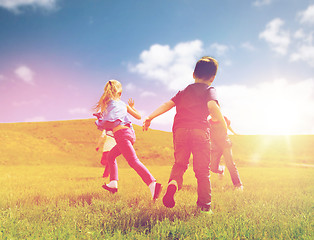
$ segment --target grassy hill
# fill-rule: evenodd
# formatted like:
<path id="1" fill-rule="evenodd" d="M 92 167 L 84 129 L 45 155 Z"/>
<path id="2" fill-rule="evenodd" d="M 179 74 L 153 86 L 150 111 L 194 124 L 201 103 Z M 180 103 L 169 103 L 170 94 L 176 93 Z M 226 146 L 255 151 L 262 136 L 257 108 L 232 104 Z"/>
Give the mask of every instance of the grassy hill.
<path id="1" fill-rule="evenodd" d="M 123 158 L 118 159 L 119 169 L 119 191 L 114 195 L 104 191 L 101 185 L 109 180 L 101 177 L 103 172 L 99 162 L 101 154 L 95 151 L 96 142 L 101 132 L 96 129 L 93 119 L 85 120 L 31 123 L 0 124 L 0 239 L 313 239 L 313 167 L 296 167 L 314 163 L 313 136 L 232 136 L 234 154 L 244 186 L 244 192 L 234 191 L 228 173 L 221 179 L 215 174 L 211 174 L 212 198 L 212 207 L 214 214 L 210 216 L 202 214 L 196 209 L 197 193 L 197 185 L 192 168 L 188 169 L 184 176 L 184 186 L 176 195 L 176 207 L 169 209 L 164 207 L 161 198 L 152 203 L 149 190 L 132 168 L 120 168 L 127 164 Z M 137 136 L 135 147 L 140 159 L 147 165 L 149 170 L 164 186 L 162 197 L 165 192 L 171 168 L 163 165 L 171 165 L 173 161 L 172 133 L 154 130 L 142 133 L 141 126 L 134 126 Z"/>
<path id="2" fill-rule="evenodd" d="M 99 161 L 102 154 L 95 151 L 95 145 L 101 133 L 96 127 L 93 119 L 79 120 L 23 123 L 0 123 L 0 165 L 38 165 L 49 164 L 53 165 L 57 164 L 91 166 L 100 166 Z M 234 157 L 238 165 L 257 164 L 262 164 L 266 165 L 272 162 L 272 164 L 314 164 L 314 136 L 263 136 L 259 135 L 253 136 L 244 135 L 240 136 L 232 136 Z M 137 140 L 134 146 L 141 161 L 150 165 L 171 165 L 173 162 L 173 154 L 172 133 L 155 130 L 150 129 L 148 132 L 143 132 L 140 126 L 135 125 L 134 128 L 136 132 Z M 126 161 L 119 156 L 118 162 L 119 166 L 126 166 Z"/>
<path id="3" fill-rule="evenodd" d="M 101 133 L 96 127 L 94 123 L 95 119 L 89 119 L 85 120 L 54 121 L 48 122 L 14 123 L 1 123 L 0 126 L 0 165 L 8 165 L 25 164 L 30 165 L 53 164 L 59 164 L 91 166 L 99 166 L 101 154 L 95 151 L 95 147 L 98 139 Z M 134 127 L 137 134 L 137 141 L 134 147 L 138 153 L 139 158 L 144 162 L 152 164 L 164 164 L 166 159 L 172 159 L 172 137 L 171 133 L 154 130 L 147 132 L 142 132 L 141 127 L 135 125 Z M 119 161 L 120 166 L 126 165 L 126 161 Z"/>

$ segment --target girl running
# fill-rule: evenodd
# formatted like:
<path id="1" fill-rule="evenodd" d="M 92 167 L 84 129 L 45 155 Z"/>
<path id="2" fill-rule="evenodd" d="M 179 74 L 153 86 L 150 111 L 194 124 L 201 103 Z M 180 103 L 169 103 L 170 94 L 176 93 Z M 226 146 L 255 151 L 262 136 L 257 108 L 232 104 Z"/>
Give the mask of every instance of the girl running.
<path id="1" fill-rule="evenodd" d="M 110 169 L 110 180 L 109 184 L 104 184 L 102 187 L 106 190 L 112 193 L 116 193 L 118 190 L 118 170 L 116 161 L 116 157 L 122 154 L 129 164 L 138 174 L 149 188 L 151 192 L 153 200 L 156 200 L 159 196 L 162 189 L 162 185 L 156 181 L 149 171 L 139 160 L 133 147 L 136 138 L 135 133 L 130 120 L 128 114 L 132 115 L 135 119 L 141 119 L 141 115 L 134 107 L 134 101 L 130 98 L 127 105 L 121 100 L 122 86 L 120 82 L 116 80 L 111 80 L 106 83 L 103 94 L 96 105 L 95 110 L 101 113 L 95 115 L 99 118 L 95 122 L 99 130 L 106 130 L 108 135 L 111 132 L 116 142 L 116 146 L 111 149 L 108 155 L 108 162 Z"/>

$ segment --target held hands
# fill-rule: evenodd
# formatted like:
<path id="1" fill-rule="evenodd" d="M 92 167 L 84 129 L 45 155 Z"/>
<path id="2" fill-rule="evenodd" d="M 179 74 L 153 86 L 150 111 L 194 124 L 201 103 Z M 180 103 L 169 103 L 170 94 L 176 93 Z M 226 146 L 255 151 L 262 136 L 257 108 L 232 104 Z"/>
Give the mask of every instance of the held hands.
<path id="1" fill-rule="evenodd" d="M 142 126 L 143 130 L 143 131 L 147 131 L 151 123 L 151 120 L 153 119 L 146 118 L 144 122 L 143 123 L 143 128 Z"/>
<path id="2" fill-rule="evenodd" d="M 147 117 L 143 123 L 143 131 L 147 131 L 150 125 L 152 120 L 157 117 L 173 108 L 175 105 L 175 103 L 171 100 L 163 104 L 159 107 L 152 113 Z"/>

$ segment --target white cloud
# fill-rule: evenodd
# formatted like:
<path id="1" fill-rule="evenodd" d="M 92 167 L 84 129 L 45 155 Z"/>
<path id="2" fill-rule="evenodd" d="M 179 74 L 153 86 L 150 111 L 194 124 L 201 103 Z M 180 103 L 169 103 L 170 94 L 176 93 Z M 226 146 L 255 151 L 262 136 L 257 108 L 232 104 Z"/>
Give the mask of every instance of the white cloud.
<path id="1" fill-rule="evenodd" d="M 278 54 L 283 56 L 287 55 L 289 49 L 289 55 L 288 59 L 292 62 L 302 61 L 306 63 L 312 68 L 314 65 L 314 44 L 313 46 L 314 32 L 312 27 L 308 25 L 314 24 L 314 5 L 310 5 L 306 10 L 297 13 L 297 18 L 302 25 L 299 29 L 294 31 L 290 39 L 290 31 L 283 29 L 284 21 L 279 18 L 274 19 L 266 25 L 266 29 L 259 34 L 259 38 L 263 39 L 269 44 L 271 49 Z"/>
<path id="2" fill-rule="evenodd" d="M 314 67 L 314 47 L 313 43 L 314 33 L 313 28 L 312 28 L 304 24 L 310 24 L 308 25 L 314 24 L 314 5 L 310 5 L 306 10 L 298 13 L 297 16 L 299 20 L 300 23 L 303 24 L 301 28 L 296 31 L 295 32 L 293 36 L 295 41 L 295 45 L 294 43 L 295 48 L 293 49 L 289 59 L 291 62 L 302 61 L 308 64 L 309 66 Z"/>
<path id="3" fill-rule="evenodd" d="M 123 88 L 127 91 L 132 91 L 136 89 L 136 87 L 133 83 L 129 83 L 124 87 Z"/>
<path id="4" fill-rule="evenodd" d="M 204 52 L 203 47 L 203 43 L 199 40 L 195 40 L 195 41 L 179 43 L 172 49 L 167 45 L 162 45 L 156 44 L 151 46 L 149 50 L 143 51 L 140 55 L 140 63 L 136 64 L 135 66 L 131 65 L 129 67 L 129 71 L 138 73 L 142 75 L 148 79 L 157 81 L 167 86 L 168 89 L 173 90 L 177 90 L 182 88 L 188 84 L 193 80 L 192 76 L 194 67 L 196 61 L 201 55 Z"/>
<path id="5" fill-rule="evenodd" d="M 142 92 L 141 92 L 140 96 L 143 97 L 153 97 L 157 96 L 157 94 L 153 92 L 148 91 L 144 91 Z"/>
<path id="6" fill-rule="evenodd" d="M 300 23 L 313 24 L 314 24 L 314 5 L 310 5 L 306 10 L 298 13 L 298 16 L 300 20 Z"/>
<path id="7" fill-rule="evenodd" d="M 57 0 L 0 0 L 0 7 L 6 8 L 8 10 L 17 13 L 19 13 L 22 7 L 32 7 L 37 8 L 35 7 L 41 8 L 47 10 L 52 10 L 56 8 L 56 4 Z"/>
<path id="8" fill-rule="evenodd" d="M 303 29 L 299 29 L 294 33 L 294 37 L 296 41 L 295 48 L 291 54 L 289 60 L 293 62 L 297 61 L 301 61 L 305 62 L 312 67 L 314 67 L 314 47 L 313 43 L 314 31 L 310 32 L 307 32 L 307 31 Z"/>
<path id="9" fill-rule="evenodd" d="M 312 67 L 314 67 L 314 46 L 312 45 L 302 44 L 304 45 L 299 46 L 296 51 L 292 54 L 291 53 L 290 59 L 292 62 L 297 61 L 303 61 L 307 63 Z"/>
<path id="10" fill-rule="evenodd" d="M 86 108 L 82 108 L 79 107 L 75 108 L 69 109 L 69 113 L 73 115 L 77 115 L 84 114 L 82 115 L 89 114 L 89 112 Z"/>
<path id="11" fill-rule="evenodd" d="M 299 40 L 300 39 L 304 39 L 305 35 L 306 35 L 303 29 L 300 29 L 296 31 L 293 36 L 294 36 L 294 38 Z"/>
<path id="12" fill-rule="evenodd" d="M 214 44 L 211 44 L 210 48 L 213 49 L 218 56 L 222 56 L 226 54 L 226 53 L 229 49 L 230 48 L 226 45 L 221 44 L 217 43 L 212 43 Z"/>
<path id="13" fill-rule="evenodd" d="M 36 116 L 34 117 L 25 119 L 24 122 L 38 122 L 47 121 L 45 117 L 41 116 Z"/>
<path id="14" fill-rule="evenodd" d="M 258 7 L 271 4 L 272 0 L 257 0 L 253 2 L 253 5 L 257 7 Z"/>
<path id="15" fill-rule="evenodd" d="M 291 83 L 284 79 L 277 79 L 270 82 L 265 82 L 254 87 L 250 87 L 243 85 L 218 86 L 216 87 L 223 114 L 230 117 L 234 130 L 240 134 L 314 134 L 314 129 L 312 126 L 314 119 L 314 112 L 311 110 L 314 109 L 314 79 L 309 79 L 298 82 Z"/>
<path id="16" fill-rule="evenodd" d="M 283 24 L 284 26 L 284 21 L 279 18 L 275 18 L 277 19 L 274 19 L 266 25 L 266 29 L 262 32 L 259 34 L 259 38 L 264 39 L 270 46 L 272 50 L 281 55 L 285 55 L 287 52 L 290 42 L 290 35 L 289 31 L 286 31 L 282 29 Z"/>
<path id="17" fill-rule="evenodd" d="M 246 42 L 242 43 L 241 47 L 250 51 L 255 51 L 256 50 L 254 46 L 249 42 Z"/>
<path id="18" fill-rule="evenodd" d="M 31 69 L 26 66 L 21 66 L 16 69 L 15 68 L 15 73 L 17 77 L 24 81 L 24 82 L 28 84 L 33 85 L 35 84 L 34 79 L 34 73 Z"/>
<path id="19" fill-rule="evenodd" d="M 0 74 L 0 81 L 1 81 L 5 80 L 5 76 Z"/>

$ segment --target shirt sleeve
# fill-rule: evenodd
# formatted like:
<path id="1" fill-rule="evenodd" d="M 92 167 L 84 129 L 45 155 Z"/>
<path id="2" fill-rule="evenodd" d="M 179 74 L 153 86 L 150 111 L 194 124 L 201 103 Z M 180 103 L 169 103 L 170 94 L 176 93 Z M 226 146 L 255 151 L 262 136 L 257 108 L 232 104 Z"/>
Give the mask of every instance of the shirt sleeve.
<path id="1" fill-rule="evenodd" d="M 177 105 L 181 94 L 181 91 L 180 91 L 172 98 L 171 99 L 175 104 L 176 105 Z"/>
<path id="2" fill-rule="evenodd" d="M 209 89 L 208 87 L 208 92 L 206 96 L 207 97 L 206 101 L 207 99 L 207 102 L 212 100 L 216 101 L 218 105 L 219 105 L 217 97 L 216 89 L 214 87 L 210 87 Z"/>

